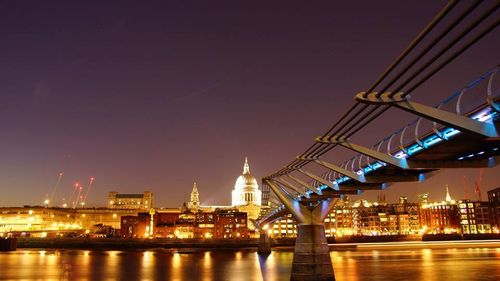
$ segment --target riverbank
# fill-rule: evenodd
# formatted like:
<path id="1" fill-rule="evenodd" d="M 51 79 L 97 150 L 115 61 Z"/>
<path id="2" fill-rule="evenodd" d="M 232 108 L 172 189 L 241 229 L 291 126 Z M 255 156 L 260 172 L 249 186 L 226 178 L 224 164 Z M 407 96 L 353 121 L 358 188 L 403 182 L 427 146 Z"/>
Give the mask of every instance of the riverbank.
<path id="1" fill-rule="evenodd" d="M 208 250 L 223 249 L 257 249 L 260 240 L 256 238 L 232 239 L 134 239 L 112 238 L 18 238 L 17 245 L 18 248 L 84 249 L 107 250 L 131 250 L 135 249 L 139 250 L 148 249 L 204 249 Z M 328 242 L 332 250 L 351 250 L 361 246 L 364 247 L 372 247 L 388 245 L 423 245 L 423 241 L 428 243 L 424 245 L 435 246 L 442 245 L 472 245 L 471 243 L 478 240 L 485 241 L 500 241 L 500 235 L 497 234 L 493 235 L 466 235 L 462 236 L 450 235 L 401 236 L 355 236 L 347 237 L 329 238 Z M 294 237 L 285 239 L 271 239 L 272 247 L 276 249 L 284 249 L 293 248 L 295 241 Z M 459 243 L 463 241 L 468 243 Z"/>
<path id="2" fill-rule="evenodd" d="M 19 238 L 18 243 L 18 248 L 46 248 L 69 249 L 84 249 L 107 250 L 120 250 L 165 248 L 166 249 L 170 248 L 183 249 L 183 248 L 224 249 L 258 248 L 259 239 L 133 239 L 111 238 Z"/>

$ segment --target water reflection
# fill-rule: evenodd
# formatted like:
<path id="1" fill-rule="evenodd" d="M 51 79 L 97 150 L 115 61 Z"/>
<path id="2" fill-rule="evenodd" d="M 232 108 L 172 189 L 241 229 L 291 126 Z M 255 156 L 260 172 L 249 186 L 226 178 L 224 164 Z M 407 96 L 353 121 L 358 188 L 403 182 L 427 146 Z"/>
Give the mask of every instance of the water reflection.
<path id="1" fill-rule="evenodd" d="M 19 250 L 15 252 L 0 252 L 0 280 L 155 280 L 201 280 L 205 281 L 226 280 L 289 280 L 293 253 L 288 251 L 274 251 L 269 255 L 259 255 L 253 251 L 211 251 L 187 253 L 176 253 L 168 250 L 158 251 L 97 251 L 75 250 Z M 477 248 L 475 249 L 428 249 L 371 251 L 367 250 L 331 252 L 331 257 L 337 280 L 381 280 L 385 281 L 394 280 L 500 280 L 500 248 Z"/>
<path id="2" fill-rule="evenodd" d="M 181 268 L 182 264 L 182 260 L 180 254 L 178 253 L 174 253 L 172 259 L 171 258 L 172 275 L 171 277 L 173 281 L 180 280 L 182 280 L 182 272 Z"/>

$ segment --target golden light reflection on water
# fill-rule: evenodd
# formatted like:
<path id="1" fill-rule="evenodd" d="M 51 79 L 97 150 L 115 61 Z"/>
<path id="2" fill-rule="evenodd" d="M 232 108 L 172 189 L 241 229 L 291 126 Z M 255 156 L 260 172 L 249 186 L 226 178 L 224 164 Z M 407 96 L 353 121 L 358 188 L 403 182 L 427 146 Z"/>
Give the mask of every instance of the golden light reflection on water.
<path id="1" fill-rule="evenodd" d="M 142 253 L 142 260 L 141 264 L 140 271 L 141 280 L 147 281 L 148 280 L 154 280 L 154 273 L 155 257 L 154 252 L 150 251 L 146 251 Z"/>
<path id="2" fill-rule="evenodd" d="M 109 251 L 107 252 L 108 258 L 106 259 L 107 263 L 106 264 L 106 268 L 115 268 L 118 266 L 119 262 L 119 256 L 120 252 L 118 251 Z"/>
<path id="3" fill-rule="evenodd" d="M 237 251 L 235 255 L 236 261 L 240 261 L 242 258 L 242 254 L 239 250 L 238 253 Z"/>
<path id="4" fill-rule="evenodd" d="M 212 273 L 213 267 L 211 253 L 208 251 L 203 254 L 202 263 L 202 275 L 203 281 L 212 281 L 213 279 L 213 271 Z"/>
<path id="5" fill-rule="evenodd" d="M 83 265 L 86 266 L 88 266 L 90 261 L 90 251 L 86 250 L 88 251 L 83 251 L 82 256 Z"/>
<path id="6" fill-rule="evenodd" d="M 433 253 L 431 249 L 423 249 L 421 250 L 421 254 L 422 260 L 421 265 L 422 271 L 421 269 L 423 279 L 426 280 L 431 280 L 429 281 L 435 280 L 435 273 L 434 268 Z"/>
<path id="7" fill-rule="evenodd" d="M 172 268 L 171 274 L 170 276 L 172 281 L 182 280 L 182 275 L 183 277 L 182 270 L 182 262 L 181 255 L 178 253 L 174 253 L 171 260 L 171 270 Z"/>
<path id="8" fill-rule="evenodd" d="M 104 267 L 102 271 L 103 271 L 101 277 L 104 280 L 113 280 L 112 277 L 117 278 L 115 277 L 120 276 L 121 269 L 120 266 L 121 257 L 120 256 L 122 252 L 120 251 L 106 251 L 104 256 L 102 257 L 104 260 Z M 95 259 L 99 257 L 100 259 L 101 257 L 99 252 L 95 257 L 92 257 Z"/>
<path id="9" fill-rule="evenodd" d="M 157 251 L 138 251 L 122 252 L 116 251 L 50 250 L 20 250 L 10 253 L 0 253 L 0 280 L 172 280 L 201 280 L 205 281 L 224 280 L 258 280 L 289 281 L 293 253 L 288 251 L 274 251 L 268 256 L 259 255 L 253 251 L 220 251 L 173 254 L 169 252 Z M 490 276 L 489 280 L 493 280 L 500 275 L 500 248 L 478 248 L 474 249 L 457 249 L 385 250 L 375 251 L 367 250 L 330 252 L 330 254 L 337 280 L 436 280 L 473 280 L 479 276 Z"/>
<path id="10" fill-rule="evenodd" d="M 260 267 L 260 274 L 258 271 L 256 274 L 255 280 L 285 280 L 289 279 L 290 274 L 291 270 L 291 264 L 293 260 L 293 256 L 289 252 L 281 251 L 274 251 L 269 255 L 261 255 L 254 253 L 255 258 L 259 261 Z"/>
<path id="11" fill-rule="evenodd" d="M 334 251 L 329 253 L 331 258 L 334 271 L 338 280 L 350 280 L 355 281 L 360 280 L 358 270 L 358 263 L 350 251 L 341 252 Z"/>

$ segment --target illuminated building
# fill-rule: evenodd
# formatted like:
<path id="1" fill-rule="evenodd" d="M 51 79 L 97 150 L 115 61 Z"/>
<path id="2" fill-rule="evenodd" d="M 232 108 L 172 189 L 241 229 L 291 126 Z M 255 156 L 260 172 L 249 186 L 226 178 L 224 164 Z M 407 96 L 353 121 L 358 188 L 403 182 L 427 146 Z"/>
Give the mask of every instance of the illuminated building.
<path id="1" fill-rule="evenodd" d="M 398 204 L 386 204 L 383 196 L 379 196 L 379 202 L 369 202 L 365 200 L 359 200 L 351 204 L 347 197 L 341 200 L 330 212 L 325 219 L 324 223 L 325 227 L 325 233 L 327 237 L 340 236 L 363 235 L 401 235 L 418 234 L 420 230 L 419 205 L 415 203 L 408 203 L 406 198 L 403 196 Z M 296 222 L 290 214 L 272 223 L 270 233 L 273 238 L 296 237 Z"/>
<path id="2" fill-rule="evenodd" d="M 490 206 L 490 210 L 491 222 L 494 229 L 494 231 L 498 233 L 500 228 L 500 187 L 495 189 L 488 191 L 488 201 Z"/>
<path id="3" fill-rule="evenodd" d="M 195 211 L 196 211 L 200 208 L 200 204 L 199 193 L 196 184 L 196 182 L 194 182 L 192 191 L 190 195 L 190 201 L 189 201 L 187 206 L 190 210 Z"/>
<path id="4" fill-rule="evenodd" d="M 115 229 L 119 229 L 121 216 L 137 215 L 137 210 L 98 208 L 86 208 L 82 209 L 62 208 L 54 207 L 50 208 L 39 206 L 26 206 L 24 207 L 8 207 L 0 208 L 0 235 L 3 233 L 25 233 L 34 236 L 40 236 L 39 234 L 44 233 L 50 235 L 59 233 L 80 232 L 89 233 L 102 231 L 106 227 Z"/>
<path id="5" fill-rule="evenodd" d="M 246 157 L 243 170 L 243 174 L 238 177 L 236 181 L 234 189 L 232 192 L 232 206 L 239 206 L 251 204 L 259 206 L 261 205 L 261 192 L 258 186 L 257 180 L 250 174 L 248 161 Z"/>
<path id="6" fill-rule="evenodd" d="M 296 237 L 297 233 L 296 221 L 295 220 L 291 214 L 289 214 L 274 222 L 272 225 L 270 232 L 271 237 L 278 238 L 285 238 Z"/>
<path id="7" fill-rule="evenodd" d="M 81 224 L 84 229 L 89 230 L 95 225 L 103 225 L 112 227 L 114 229 L 120 229 L 121 217 L 126 216 L 137 215 L 138 210 L 130 209 L 119 209 L 97 208 L 84 208 L 80 209 L 66 209 L 69 211 L 74 210 L 75 214 L 75 219 L 77 223 Z"/>
<path id="8" fill-rule="evenodd" d="M 195 237 L 195 221 L 196 217 L 195 214 L 188 210 L 179 215 L 179 219 L 176 221 L 175 228 L 175 237 L 180 239 L 193 238 Z"/>
<path id="9" fill-rule="evenodd" d="M 491 203 L 478 201 L 465 200 L 456 202 L 451 197 L 449 193 L 448 186 L 446 186 L 446 200 L 441 202 L 432 203 L 423 205 L 421 211 L 421 224 L 427 233 L 451 233 L 472 234 L 491 233 L 493 229 L 492 224 L 493 226 L 490 207 Z"/>
<path id="10" fill-rule="evenodd" d="M 142 194 L 121 194 L 117 192 L 111 191 L 113 192 L 109 192 L 108 199 L 108 208 L 113 209 L 130 209 L 148 211 L 153 207 L 153 192 L 146 191 Z"/>
<path id="11" fill-rule="evenodd" d="M 418 203 L 421 205 L 428 204 L 428 201 L 429 193 L 427 192 L 424 193 L 416 195 L 418 196 Z"/>
<path id="12" fill-rule="evenodd" d="M 0 234 L 28 232 L 33 233 L 39 233 L 49 231 L 65 231 L 82 229 L 82 225 L 76 221 L 76 212 L 60 208 L 47 208 L 40 206 L 27 206 L 23 207 L 4 207 L 0 208 Z"/>
<path id="13" fill-rule="evenodd" d="M 201 212 L 205 213 L 216 212 L 234 212 L 235 210 L 246 213 L 247 221 L 245 223 L 245 228 L 249 228 L 255 232 L 254 226 L 247 220 L 251 219 L 257 219 L 260 213 L 261 207 L 262 194 L 255 177 L 250 174 L 250 170 L 247 158 L 245 158 L 245 162 L 243 168 L 243 173 L 237 179 L 234 186 L 234 190 L 232 190 L 232 206 L 219 206 L 215 205 L 207 206 L 200 205 L 200 196 L 196 182 L 194 184 L 190 196 L 190 200 L 187 204 L 187 209 L 191 210 L 193 213 L 197 214 Z M 213 234 L 203 234 L 209 236 Z M 253 233 L 254 235 L 258 235 L 257 233 Z M 199 236 L 196 233 L 195 236 Z"/>
<path id="14" fill-rule="evenodd" d="M 453 202 L 453 201 L 449 192 L 449 189 L 447 184 L 446 186 L 446 197 L 445 202 L 449 202 L 447 203 Z"/>
<path id="15" fill-rule="evenodd" d="M 354 209 L 349 205 L 349 201 L 347 200 L 340 200 L 337 206 L 330 211 L 326 218 L 324 222 L 325 226 L 325 232 L 327 237 L 339 236 L 350 235 L 354 235 Z"/>
<path id="16" fill-rule="evenodd" d="M 247 219 L 257 219 L 259 216 L 261 204 L 261 198 L 262 196 L 256 178 L 250 174 L 248 161 L 246 157 L 243 169 L 243 174 L 238 177 L 235 184 L 234 189 L 232 192 L 232 206 L 238 209 L 239 211 L 247 213 Z M 253 225 L 249 224 L 248 225 L 253 229 Z"/>
<path id="17" fill-rule="evenodd" d="M 473 201 L 467 200 L 459 201 L 458 204 L 460 219 L 461 230 L 463 234 L 491 233 L 492 231 L 491 223 L 490 218 L 490 210 L 488 202 Z"/>
<path id="18" fill-rule="evenodd" d="M 139 219 L 138 221 L 138 216 L 123 216 L 121 217 L 120 228 L 120 236 L 124 238 L 137 238 L 138 226 Z"/>
<path id="19" fill-rule="evenodd" d="M 217 216 L 212 212 L 199 212 L 195 214 L 196 218 L 196 220 L 195 237 L 204 238 L 213 238 L 214 236 L 214 232 L 216 220 L 215 216 Z"/>
<path id="20" fill-rule="evenodd" d="M 435 234 L 451 233 L 455 233 L 459 232 L 460 228 L 460 220 L 458 212 L 458 207 L 456 203 L 448 202 L 443 201 L 443 202 L 430 203 L 422 206 L 420 211 L 421 225 L 425 230 L 426 233 Z"/>
<path id="21" fill-rule="evenodd" d="M 152 236 L 150 233 L 150 226 L 151 214 L 144 212 L 138 214 L 136 228 L 133 221 L 128 218 L 122 220 L 122 229 L 129 229 L 130 231 L 121 232 L 123 237 L 154 238 L 177 238 L 181 239 L 194 238 L 202 238 L 206 239 L 213 238 L 241 238 L 249 236 L 247 225 L 247 218 L 246 214 L 235 209 L 231 210 L 217 210 L 213 212 L 200 212 L 194 213 L 188 210 L 182 212 L 178 209 L 172 209 L 167 211 L 159 209 L 155 213 L 153 219 L 154 228 Z"/>
<path id="22" fill-rule="evenodd" d="M 155 238 L 175 238 L 175 231 L 176 223 L 181 213 L 181 208 L 163 208 L 161 209 L 156 209 L 153 219 L 154 228 L 153 232 Z M 150 222 L 151 222 L 150 217 L 147 217 L 147 222 L 146 220 L 144 224 L 144 228 L 151 227 Z"/>
<path id="23" fill-rule="evenodd" d="M 446 185 L 445 201 L 440 202 L 428 203 L 421 205 L 420 214 L 420 223 L 423 229 L 423 232 L 431 234 L 441 234 L 456 233 L 461 231 L 460 222 L 460 218 L 458 212 L 458 207 L 455 201 L 451 197 L 449 190 L 448 185 Z"/>
<path id="24" fill-rule="evenodd" d="M 244 212 L 223 210 L 215 212 L 214 237 L 217 238 L 240 238 L 249 236 L 247 225 L 247 213 Z"/>
<path id="25" fill-rule="evenodd" d="M 406 197 L 400 197 L 399 204 L 393 205 L 394 209 L 394 213 L 398 215 L 398 234 L 406 235 L 409 234 L 419 234 L 420 230 L 420 215 L 419 213 L 420 205 L 416 203 L 409 203 Z"/>

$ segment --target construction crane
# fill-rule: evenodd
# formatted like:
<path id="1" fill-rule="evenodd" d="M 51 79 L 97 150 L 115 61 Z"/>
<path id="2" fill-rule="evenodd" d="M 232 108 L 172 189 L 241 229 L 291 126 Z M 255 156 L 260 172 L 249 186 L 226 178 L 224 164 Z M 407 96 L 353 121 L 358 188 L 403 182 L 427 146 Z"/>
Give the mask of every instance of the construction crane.
<path id="1" fill-rule="evenodd" d="M 482 167 L 479 171 L 479 176 L 475 183 L 475 192 L 477 196 L 479 201 L 482 201 L 481 187 L 483 179 L 483 170 Z"/>
<path id="2" fill-rule="evenodd" d="M 464 190 L 464 199 L 467 200 L 469 199 L 469 193 L 467 187 L 467 178 L 464 174 L 463 178 Z"/>
<path id="3" fill-rule="evenodd" d="M 79 190 L 79 184 L 77 181 L 74 185 L 73 193 L 72 194 L 70 198 L 69 197 L 69 202 L 71 202 L 72 206 L 72 208 L 75 208 L 75 204 L 77 199 L 76 197 L 74 201 L 73 199 L 75 195 L 76 195 L 78 190 Z"/>
<path id="4" fill-rule="evenodd" d="M 94 177 L 90 177 L 89 183 L 84 197 L 83 198 L 82 202 L 81 203 L 82 207 L 84 207 L 86 203 L 87 197 L 92 186 L 94 181 Z"/>
<path id="5" fill-rule="evenodd" d="M 56 192 L 59 186 L 61 181 L 64 174 L 64 172 L 60 172 L 58 176 L 58 178 L 55 185 L 54 186 L 50 195 L 48 199 L 50 201 L 46 203 L 49 204 L 53 202 L 53 199 Z"/>

